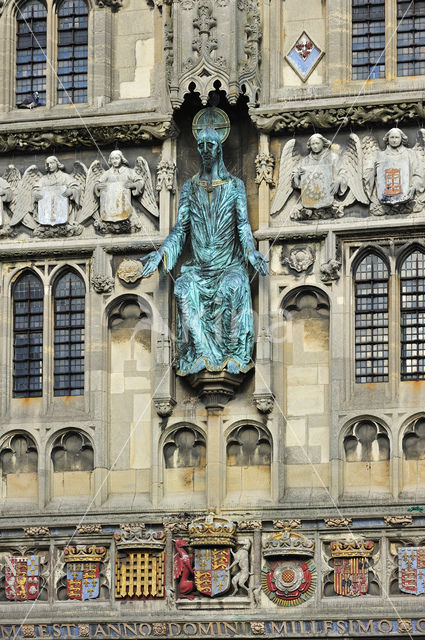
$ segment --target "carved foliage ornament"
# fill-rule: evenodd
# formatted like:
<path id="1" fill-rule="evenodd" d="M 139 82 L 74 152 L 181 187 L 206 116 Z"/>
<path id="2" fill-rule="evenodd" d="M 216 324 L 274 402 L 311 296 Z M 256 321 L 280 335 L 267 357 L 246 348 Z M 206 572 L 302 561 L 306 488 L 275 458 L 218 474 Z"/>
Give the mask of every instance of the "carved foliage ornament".
<path id="1" fill-rule="evenodd" d="M 264 181 L 271 187 L 275 187 L 273 180 L 273 172 L 275 161 L 273 155 L 262 152 L 256 156 L 255 160 L 256 170 L 256 178 L 255 180 L 256 184 L 260 184 Z"/>
<path id="2" fill-rule="evenodd" d="M 157 174 L 156 189 L 159 193 L 163 188 L 175 194 L 174 178 L 176 167 L 175 163 L 171 161 L 165 160 L 161 160 L 157 168 Z"/>

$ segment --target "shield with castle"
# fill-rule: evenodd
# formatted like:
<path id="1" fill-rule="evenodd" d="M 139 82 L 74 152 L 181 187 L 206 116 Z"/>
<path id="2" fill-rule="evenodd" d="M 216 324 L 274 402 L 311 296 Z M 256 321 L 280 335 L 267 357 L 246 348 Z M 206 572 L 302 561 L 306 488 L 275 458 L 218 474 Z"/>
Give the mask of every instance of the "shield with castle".
<path id="1" fill-rule="evenodd" d="M 314 591 L 316 583 L 316 572 L 313 560 L 315 545 L 314 541 L 301 534 L 285 530 L 271 535 L 263 543 L 263 555 L 268 564 L 262 569 L 262 588 L 272 602 L 280 606 L 292 606 L 300 604 L 310 598 Z"/>
<path id="2" fill-rule="evenodd" d="M 231 550 L 236 544 L 236 529 L 237 525 L 230 520 L 210 514 L 208 517 L 196 519 L 188 526 L 190 545 L 194 551 L 194 578 L 197 591 L 207 596 L 212 597 L 225 593 L 230 588 L 230 576 Z"/>
<path id="3" fill-rule="evenodd" d="M 368 581 L 369 559 L 372 555 L 374 548 L 374 542 L 369 540 L 363 541 L 345 541 L 341 540 L 331 542 L 330 546 L 332 557 L 334 560 L 334 590 L 339 595 L 351 597 L 355 597 L 367 594 L 368 590 Z"/>

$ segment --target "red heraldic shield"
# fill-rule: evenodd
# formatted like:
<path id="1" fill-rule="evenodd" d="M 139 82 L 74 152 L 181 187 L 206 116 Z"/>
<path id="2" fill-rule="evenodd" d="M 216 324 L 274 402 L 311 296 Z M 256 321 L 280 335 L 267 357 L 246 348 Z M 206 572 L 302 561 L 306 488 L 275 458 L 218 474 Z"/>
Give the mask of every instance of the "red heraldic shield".
<path id="1" fill-rule="evenodd" d="M 5 594 L 7 599 L 18 601 L 36 599 L 39 593 L 39 558 L 36 556 L 7 556 L 5 564 Z"/>
<path id="2" fill-rule="evenodd" d="M 343 596 L 355 597 L 366 594 L 368 590 L 368 574 L 367 576 L 368 567 L 366 558 L 362 557 L 347 557 L 334 558 L 334 588 L 336 593 Z"/>

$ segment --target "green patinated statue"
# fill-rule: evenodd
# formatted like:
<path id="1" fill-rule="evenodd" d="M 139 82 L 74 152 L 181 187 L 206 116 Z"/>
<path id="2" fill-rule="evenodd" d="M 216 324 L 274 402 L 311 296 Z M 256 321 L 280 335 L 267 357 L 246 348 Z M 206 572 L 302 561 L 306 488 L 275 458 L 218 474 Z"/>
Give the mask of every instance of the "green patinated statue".
<path id="1" fill-rule="evenodd" d="M 184 184 L 181 192 L 177 221 L 161 248 L 145 257 L 142 277 L 153 273 L 162 262 L 166 272 L 174 267 L 189 235 L 191 243 L 191 259 L 182 266 L 174 288 L 178 311 L 177 341 L 178 355 L 178 375 L 184 375 L 195 373 L 205 369 L 209 371 L 220 371 L 224 369 L 233 374 L 245 372 L 252 366 L 251 356 L 254 342 L 253 318 L 247 265 L 248 261 L 263 276 L 268 272 L 266 259 L 256 250 L 248 218 L 245 187 L 241 180 L 229 174 L 223 161 L 220 135 L 213 128 L 207 128 L 199 133 L 197 144 L 201 159 L 201 168 L 198 174 Z"/>

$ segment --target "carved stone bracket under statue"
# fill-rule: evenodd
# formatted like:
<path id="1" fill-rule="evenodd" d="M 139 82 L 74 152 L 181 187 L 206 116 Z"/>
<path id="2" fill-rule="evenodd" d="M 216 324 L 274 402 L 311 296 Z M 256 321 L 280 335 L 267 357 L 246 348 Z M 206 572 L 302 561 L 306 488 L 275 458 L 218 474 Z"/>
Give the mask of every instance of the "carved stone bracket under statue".
<path id="1" fill-rule="evenodd" d="M 187 377 L 192 387 L 197 391 L 200 398 L 207 409 L 222 409 L 234 396 L 235 392 L 244 380 L 244 374 L 233 375 L 225 371 L 216 372 L 202 371 Z"/>

